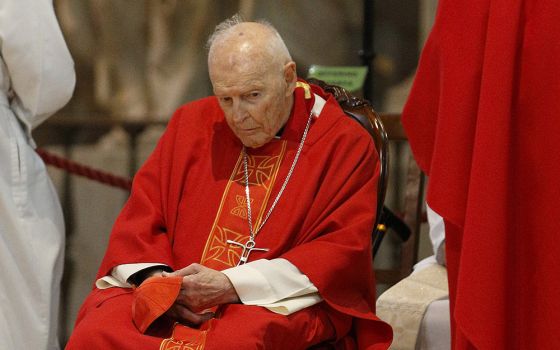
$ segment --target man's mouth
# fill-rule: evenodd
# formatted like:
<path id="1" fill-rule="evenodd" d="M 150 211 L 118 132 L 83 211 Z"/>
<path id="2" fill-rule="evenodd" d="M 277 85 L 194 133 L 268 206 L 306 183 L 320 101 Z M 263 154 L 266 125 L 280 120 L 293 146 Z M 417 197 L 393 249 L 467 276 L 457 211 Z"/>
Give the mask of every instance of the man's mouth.
<path id="1" fill-rule="evenodd" d="M 256 127 L 252 127 L 254 128 L 240 128 L 239 130 L 244 133 L 250 133 L 255 131 L 259 128 Z"/>

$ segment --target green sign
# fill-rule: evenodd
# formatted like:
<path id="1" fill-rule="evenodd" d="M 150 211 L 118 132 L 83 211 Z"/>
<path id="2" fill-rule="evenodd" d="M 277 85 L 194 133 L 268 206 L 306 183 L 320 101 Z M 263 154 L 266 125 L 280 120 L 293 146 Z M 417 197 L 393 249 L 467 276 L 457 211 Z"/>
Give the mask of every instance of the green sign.
<path id="1" fill-rule="evenodd" d="M 365 66 L 327 66 L 313 65 L 309 68 L 308 75 L 309 78 L 313 77 L 324 81 L 330 84 L 341 86 L 351 92 L 359 90 L 363 87 L 368 68 Z"/>

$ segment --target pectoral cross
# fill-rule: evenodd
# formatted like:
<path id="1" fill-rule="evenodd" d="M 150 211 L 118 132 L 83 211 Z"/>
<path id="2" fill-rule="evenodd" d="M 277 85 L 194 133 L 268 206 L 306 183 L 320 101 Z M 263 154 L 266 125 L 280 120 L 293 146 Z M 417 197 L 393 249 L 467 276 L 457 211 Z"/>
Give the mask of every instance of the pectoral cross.
<path id="1" fill-rule="evenodd" d="M 257 248 L 255 247 L 256 243 L 251 236 L 247 242 L 247 243 L 243 244 L 239 242 L 232 240 L 227 240 L 227 243 L 230 244 L 236 245 L 242 248 L 242 250 L 239 262 L 238 262 L 237 266 L 245 264 L 248 260 L 249 256 L 253 250 L 260 251 L 267 251 L 270 249 L 266 248 Z"/>

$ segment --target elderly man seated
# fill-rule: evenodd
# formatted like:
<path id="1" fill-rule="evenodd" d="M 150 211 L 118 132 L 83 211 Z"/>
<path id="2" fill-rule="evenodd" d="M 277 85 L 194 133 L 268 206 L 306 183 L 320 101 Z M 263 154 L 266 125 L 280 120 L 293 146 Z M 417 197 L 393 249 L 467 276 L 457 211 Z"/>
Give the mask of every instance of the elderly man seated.
<path id="1" fill-rule="evenodd" d="M 333 97 L 296 77 L 296 66 L 279 34 L 268 23 L 244 22 L 235 17 L 219 25 L 209 41 L 208 68 L 215 95 L 185 105 L 177 110 L 153 153 L 135 177 L 131 196 L 115 224 L 95 287 L 81 308 L 67 349 L 303 349 L 307 348 L 366 349 L 386 349 L 392 340 L 391 328 L 376 317 L 370 234 L 375 218 L 375 200 L 379 162 L 373 141 L 359 124 L 345 116 Z"/>

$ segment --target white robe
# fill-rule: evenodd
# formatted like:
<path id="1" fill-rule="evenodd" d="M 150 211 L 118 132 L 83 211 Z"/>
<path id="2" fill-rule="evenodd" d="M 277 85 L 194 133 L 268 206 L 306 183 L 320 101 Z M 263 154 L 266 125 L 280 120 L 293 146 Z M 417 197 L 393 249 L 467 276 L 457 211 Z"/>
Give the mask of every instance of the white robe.
<path id="1" fill-rule="evenodd" d="M 44 164 L 34 151 L 31 130 L 67 103 L 74 89 L 75 77 L 72 59 L 66 46 L 55 16 L 51 0 L 0 0 L 0 7 L 0 342 L 0 349 L 59 349 L 57 335 L 60 283 L 63 268 L 64 232 L 62 212 L 53 186 L 49 178 Z"/>

